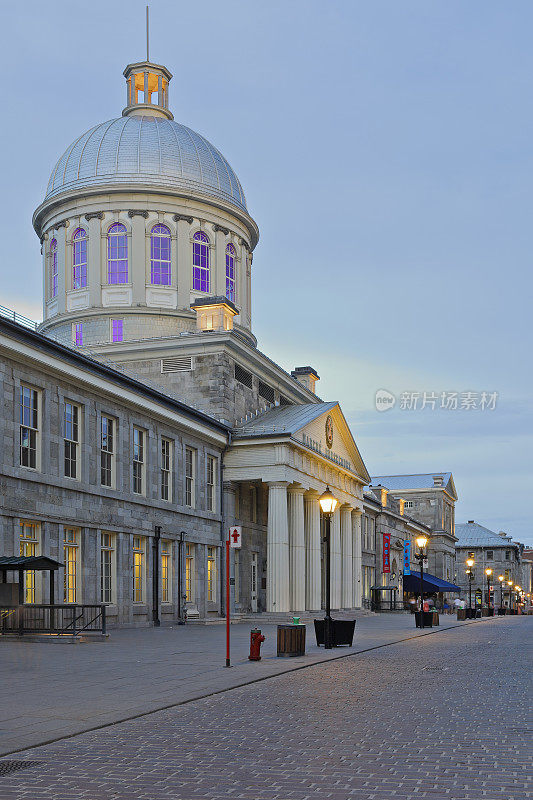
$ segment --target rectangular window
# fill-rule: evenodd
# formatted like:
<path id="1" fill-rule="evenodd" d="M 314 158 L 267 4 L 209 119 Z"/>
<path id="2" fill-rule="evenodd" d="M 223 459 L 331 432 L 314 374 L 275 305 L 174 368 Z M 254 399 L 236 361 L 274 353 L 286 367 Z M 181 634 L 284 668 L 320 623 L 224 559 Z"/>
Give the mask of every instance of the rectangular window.
<path id="1" fill-rule="evenodd" d="M 161 585 L 162 596 L 161 594 L 162 603 L 170 603 L 172 598 L 172 542 L 167 540 L 162 540 L 161 545 Z"/>
<path id="2" fill-rule="evenodd" d="M 493 551 L 491 550 L 487 550 L 486 553 L 486 559 L 489 560 L 493 560 Z"/>
<path id="3" fill-rule="evenodd" d="M 111 418 L 103 415 L 101 419 L 100 443 L 101 475 L 101 485 L 107 487 L 114 487 L 115 483 L 115 421 Z"/>
<path id="4" fill-rule="evenodd" d="M 208 601 L 212 603 L 216 602 L 217 579 L 216 558 L 216 547 L 207 547 L 207 583 L 208 581 L 207 589 Z"/>
<path id="5" fill-rule="evenodd" d="M 144 478 L 145 472 L 145 432 L 137 428 L 133 428 L 133 492 L 140 495 L 144 494 L 145 482 Z"/>
<path id="6" fill-rule="evenodd" d="M 133 537 L 133 602 L 140 603 L 144 601 L 145 564 L 144 541 L 143 537 Z"/>
<path id="7" fill-rule="evenodd" d="M 186 544 L 186 598 L 187 602 L 194 602 L 195 598 L 195 546 L 192 544 Z"/>
<path id="8" fill-rule="evenodd" d="M 100 597 L 102 603 L 110 604 L 114 602 L 116 565 L 115 546 L 115 535 L 111 533 L 107 533 L 103 532 L 101 540 L 100 563 L 101 568 L 100 583 Z"/>
<path id="9" fill-rule="evenodd" d="M 162 437 L 161 442 L 161 500 L 172 501 L 172 483 L 171 479 L 172 475 L 172 465 L 173 457 L 172 446 L 173 444 L 171 440 Z"/>
<path id="10" fill-rule="evenodd" d="M 20 522 L 20 556 L 34 556 L 39 555 L 40 547 L 40 527 L 38 523 L 24 522 Z M 32 570 L 28 570 L 24 572 L 24 603 L 28 603 L 32 604 L 36 602 L 36 572 Z"/>
<path id="11" fill-rule="evenodd" d="M 112 342 L 123 342 L 123 319 L 111 319 L 111 334 Z"/>
<path id="12" fill-rule="evenodd" d="M 207 478 L 206 482 L 207 494 L 207 510 L 215 513 L 217 504 L 216 501 L 216 473 L 217 459 L 211 456 L 207 456 Z"/>
<path id="13" fill-rule="evenodd" d="M 191 448 L 186 448 L 185 457 L 185 505 L 191 507 L 195 507 L 195 484 L 196 462 L 196 451 Z"/>
<path id="14" fill-rule="evenodd" d="M 79 347 L 83 345 L 83 324 L 80 322 L 74 323 L 73 328 L 73 336 L 75 345 Z"/>
<path id="15" fill-rule="evenodd" d="M 39 431 L 40 416 L 39 399 L 39 391 L 20 385 L 20 462 L 21 466 L 37 469 L 38 465 Z"/>
<path id="16" fill-rule="evenodd" d="M 65 477 L 74 478 L 78 478 L 79 436 L 79 407 L 69 401 L 65 402 L 64 423 L 64 471 Z"/>
<path id="17" fill-rule="evenodd" d="M 511 559 L 511 552 L 510 550 L 506 550 L 505 553 L 505 560 L 508 561 Z"/>
<path id="18" fill-rule="evenodd" d="M 234 568 L 235 590 L 235 603 L 240 603 L 240 552 L 237 548 L 234 551 Z"/>
<path id="19" fill-rule="evenodd" d="M 65 603 L 74 603 L 78 602 L 78 575 L 79 531 L 74 528 L 64 528 L 64 547 L 63 556 L 64 566 L 64 596 L 63 598 Z"/>
<path id="20" fill-rule="evenodd" d="M 250 495 L 249 493 L 250 501 L 250 519 L 252 523 L 257 523 L 257 490 L 255 486 L 250 487 Z"/>

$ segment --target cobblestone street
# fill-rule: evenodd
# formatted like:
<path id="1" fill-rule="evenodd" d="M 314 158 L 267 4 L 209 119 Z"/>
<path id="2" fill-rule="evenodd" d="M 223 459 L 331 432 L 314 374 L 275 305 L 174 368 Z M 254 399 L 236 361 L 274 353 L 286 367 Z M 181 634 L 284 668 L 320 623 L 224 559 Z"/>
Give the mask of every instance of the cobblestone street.
<path id="1" fill-rule="evenodd" d="M 30 750 L 0 761 L 28 760 L 39 764 L 0 777 L 0 800 L 111 800 L 201 799 L 246 798 L 253 800 L 347 800 L 354 797 L 369 800 L 418 800 L 425 798 L 460 800 L 522 800 L 531 797 L 531 640 L 533 617 L 499 618 L 449 630 L 289 673 L 184 705 Z"/>

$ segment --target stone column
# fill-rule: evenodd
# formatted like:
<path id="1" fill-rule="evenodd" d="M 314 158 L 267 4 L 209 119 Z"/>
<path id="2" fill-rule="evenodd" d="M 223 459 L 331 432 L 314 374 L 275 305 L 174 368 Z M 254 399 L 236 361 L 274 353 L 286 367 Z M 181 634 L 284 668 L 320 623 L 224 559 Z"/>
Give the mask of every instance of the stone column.
<path id="1" fill-rule="evenodd" d="M 89 292 L 89 306 L 93 308 L 102 305 L 101 292 L 101 286 L 102 282 L 101 275 L 102 270 L 101 261 L 102 252 L 101 241 L 101 219 L 103 214 L 97 216 L 93 216 L 83 224 L 88 231 L 87 264 L 87 284 Z"/>
<path id="2" fill-rule="evenodd" d="M 320 530 L 320 510 L 317 492 L 310 492 L 304 495 L 304 525 L 306 560 L 306 602 L 305 609 L 310 610 L 320 610 L 321 606 L 321 553 Z"/>
<path id="3" fill-rule="evenodd" d="M 190 305 L 190 296 L 192 281 L 192 245 L 190 239 L 190 225 L 187 220 L 181 219 L 177 223 L 177 275 L 178 297 L 178 308 L 183 308 L 188 309 Z"/>
<path id="4" fill-rule="evenodd" d="M 135 306 L 139 305 L 146 306 L 146 272 L 147 268 L 146 259 L 146 219 L 139 213 L 135 213 L 131 220 L 131 239 L 127 242 L 130 249 L 129 256 L 129 263 L 130 273 L 128 282 L 132 284 L 132 304 Z"/>
<path id="5" fill-rule="evenodd" d="M 289 612 L 289 542 L 288 535 L 287 482 L 269 482 L 267 542 L 267 612 Z"/>
<path id="6" fill-rule="evenodd" d="M 342 608 L 353 608 L 354 604 L 353 577 L 353 570 L 352 555 L 353 551 L 352 538 L 352 508 L 348 505 L 343 505 L 340 510 L 340 526 L 341 544 L 342 566 Z"/>
<path id="7" fill-rule="evenodd" d="M 304 524 L 304 489 L 300 486 L 291 486 L 288 491 L 289 554 L 289 570 L 290 608 L 294 611 L 301 611 L 305 610 L 306 584 L 305 543 Z"/>
<path id="8" fill-rule="evenodd" d="M 358 608 L 362 607 L 362 514 L 361 510 L 357 509 L 352 513 L 353 547 L 353 576 L 354 598 L 354 606 Z"/>
<path id="9" fill-rule="evenodd" d="M 338 506 L 331 518 L 331 609 L 340 609 L 342 604 L 341 587 L 342 578 L 341 567 L 341 550 L 340 527 L 340 512 Z"/>

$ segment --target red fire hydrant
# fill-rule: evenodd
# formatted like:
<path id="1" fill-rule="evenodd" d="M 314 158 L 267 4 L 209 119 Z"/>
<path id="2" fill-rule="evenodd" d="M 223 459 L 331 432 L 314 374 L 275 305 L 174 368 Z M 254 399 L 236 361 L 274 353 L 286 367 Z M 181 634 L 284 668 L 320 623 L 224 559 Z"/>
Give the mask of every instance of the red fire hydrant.
<path id="1" fill-rule="evenodd" d="M 255 628 L 251 630 L 250 641 L 250 649 L 249 660 L 253 660 L 256 661 L 261 660 L 260 650 L 261 646 L 261 643 L 265 641 L 265 636 L 262 635 L 260 629 Z"/>

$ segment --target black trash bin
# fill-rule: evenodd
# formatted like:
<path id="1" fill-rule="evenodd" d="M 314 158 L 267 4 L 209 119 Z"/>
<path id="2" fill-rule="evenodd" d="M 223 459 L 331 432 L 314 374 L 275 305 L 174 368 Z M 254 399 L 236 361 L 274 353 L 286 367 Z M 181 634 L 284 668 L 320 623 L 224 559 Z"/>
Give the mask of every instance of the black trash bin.
<path id="1" fill-rule="evenodd" d="M 433 611 L 423 611 L 423 628 L 433 628 Z M 415 614 L 415 625 L 418 629 L 422 627 L 421 622 L 421 612 L 417 611 Z"/>
<path id="2" fill-rule="evenodd" d="M 352 646 L 353 638 L 356 624 L 356 620 L 332 620 L 332 644 L 334 647 L 341 646 Z M 317 646 L 324 645 L 324 630 L 325 624 L 323 619 L 319 620 L 314 619 L 314 623 Z"/>

